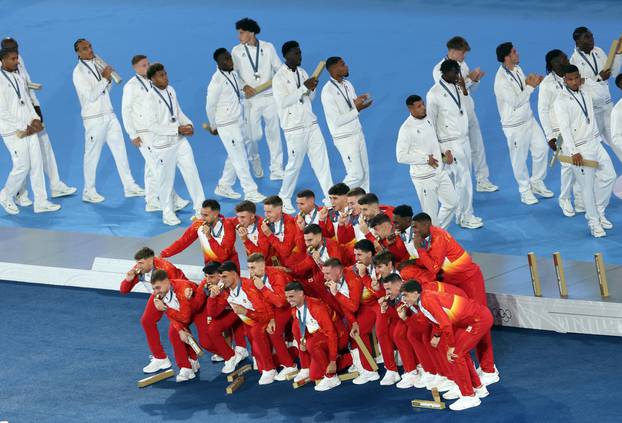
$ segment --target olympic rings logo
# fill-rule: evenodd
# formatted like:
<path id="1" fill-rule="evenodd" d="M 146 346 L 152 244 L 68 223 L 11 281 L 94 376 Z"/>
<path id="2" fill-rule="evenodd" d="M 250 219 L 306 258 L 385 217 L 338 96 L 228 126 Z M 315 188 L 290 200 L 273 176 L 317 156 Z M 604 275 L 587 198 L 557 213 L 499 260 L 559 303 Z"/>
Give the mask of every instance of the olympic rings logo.
<path id="1" fill-rule="evenodd" d="M 492 307 L 491 312 L 495 320 L 500 320 L 505 323 L 509 322 L 512 318 L 513 316 L 511 310 L 507 309 L 499 308 L 493 308 Z"/>

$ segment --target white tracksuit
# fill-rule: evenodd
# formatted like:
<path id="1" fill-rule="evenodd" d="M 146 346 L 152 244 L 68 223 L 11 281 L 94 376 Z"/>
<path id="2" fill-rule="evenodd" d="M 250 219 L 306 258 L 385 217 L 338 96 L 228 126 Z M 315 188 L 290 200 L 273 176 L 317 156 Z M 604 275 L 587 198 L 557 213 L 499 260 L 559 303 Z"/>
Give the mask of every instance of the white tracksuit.
<path id="1" fill-rule="evenodd" d="M 193 203 L 193 209 L 198 213 L 205 198 L 203 188 L 190 144 L 186 138 L 178 133 L 179 126 L 192 124 L 191 120 L 184 114 L 180 106 L 176 92 L 173 87 L 169 85 L 163 91 L 152 85 L 147 97 L 141 103 L 141 107 L 144 118 L 138 122 L 145 125 L 136 129 L 136 135 L 147 139 L 148 145 L 151 145 L 155 158 L 156 165 L 155 167 L 160 204 L 164 214 L 174 213 L 174 199 L 173 192 L 176 170 L 178 166 Z"/>
<path id="2" fill-rule="evenodd" d="M 335 145 L 341 156 L 347 174 L 343 182 L 351 188 L 362 187 L 366 192 L 370 192 L 369 164 L 365 139 L 359 119 L 359 113 L 353 101 L 357 96 L 354 88 L 350 81 L 345 79 L 339 82 L 330 77 L 323 87 L 321 93 L 321 99 L 328 127 Z"/>
<path id="3" fill-rule="evenodd" d="M 580 153 L 584 159 L 595 160 L 600 164 L 598 168 L 572 166 L 576 180 L 580 184 L 586 212 L 586 217 L 590 226 L 598 224 L 600 217 L 604 216 L 606 208 L 609 202 L 615 178 L 615 172 L 609 156 L 601 144 L 593 107 L 592 97 L 586 90 L 582 89 L 575 93 L 566 88 L 559 95 L 554 104 L 554 108 L 560 131 L 563 137 L 564 149 L 570 155 Z M 582 109 L 584 105 L 588 114 L 587 119 Z"/>
<path id="4" fill-rule="evenodd" d="M 471 175 L 471 160 L 470 145 L 468 139 L 468 114 L 466 110 L 466 100 L 460 88 L 441 79 L 428 91 L 426 100 L 428 115 L 434 125 L 442 152 L 450 150 L 454 158 L 454 163 L 447 166 L 447 170 L 453 178 L 459 204 L 456 214 L 460 220 L 469 220 L 473 215 L 473 185 Z M 459 105 L 454 100 L 458 101 Z"/>
<path id="5" fill-rule="evenodd" d="M 434 225 L 447 229 L 458 205 L 458 198 L 456 192 L 442 161 L 441 148 L 432 122 L 429 117 L 418 119 L 410 115 L 400 127 L 396 147 L 396 156 L 399 163 L 410 165 L 410 175 L 416 190 L 421 206 L 421 210 L 431 216 Z M 438 162 L 438 167 L 434 168 L 427 163 L 431 154 Z"/>
<path id="6" fill-rule="evenodd" d="M 249 159 L 254 160 L 259 159 L 258 144 L 262 137 L 261 118 L 264 120 L 266 139 L 270 154 L 270 172 L 281 172 L 283 168 L 283 154 L 277 109 L 271 88 L 250 98 L 243 100 L 244 106 L 244 115 L 248 144 L 247 148 Z M 273 45 L 268 42 L 258 40 L 258 46 L 238 44 L 232 49 L 231 53 L 235 68 L 241 80 L 241 88 L 246 85 L 254 88 L 266 82 L 271 80 L 282 64 Z"/>
<path id="7" fill-rule="evenodd" d="M 29 175 L 33 192 L 35 207 L 47 201 L 47 194 L 45 184 L 40 143 L 36 134 L 20 138 L 18 136 L 18 131 L 25 131 L 32 121 L 39 118 L 35 111 L 29 95 L 25 80 L 16 72 L 10 72 L 2 70 L 0 76 L 0 133 L 11 156 L 13 166 L 2 191 L 12 202 L 16 195 L 24 185 Z"/>
<path id="8" fill-rule="evenodd" d="M 133 77 L 129 79 L 123 88 L 122 105 L 122 117 L 124 128 L 131 140 L 135 139 L 139 136 L 136 129 L 146 126 L 139 121 L 144 118 L 142 115 L 142 102 L 146 100 L 152 87 L 149 80 L 137 74 Z M 144 172 L 145 201 L 149 204 L 157 204 L 158 191 L 156 169 L 156 162 L 151 143 L 152 137 L 145 137 L 145 139 L 141 138 L 141 143 L 139 150 L 145 161 Z"/>
<path id="9" fill-rule="evenodd" d="M 459 62 L 460 70 L 469 94 L 466 98 L 466 112 L 468 116 L 469 130 L 468 134 L 471 151 L 471 155 L 472 163 L 477 182 L 488 179 L 489 175 L 489 169 L 487 164 L 485 148 L 483 139 L 478 119 L 475 110 L 475 103 L 472 95 L 477 89 L 479 82 L 473 82 L 468 76 L 470 70 L 466 62 Z M 433 78 L 436 83 L 441 77 L 441 73 L 440 69 L 441 65 L 448 58 L 446 57 L 435 65 L 433 72 Z"/>
<path id="10" fill-rule="evenodd" d="M 503 131 L 506 137 L 514 176 L 517 182 L 521 194 L 531 191 L 531 183 L 543 182 L 546 176 L 547 166 L 548 147 L 541 128 L 535 119 L 530 106 L 530 97 L 533 92 L 534 88 L 526 84 L 526 78 L 520 66 L 516 65 L 514 69 L 510 70 L 501 65 L 496 73 L 494 85 L 494 90 Z M 527 164 L 527 155 L 531 151 L 532 161 L 532 175 L 530 179 Z"/>
<path id="11" fill-rule="evenodd" d="M 596 123 L 597 123 L 601 136 L 605 143 L 611 146 L 611 138 L 610 118 L 613 105 L 609 88 L 609 80 L 614 80 L 619 73 L 622 63 L 622 54 L 616 55 L 611 69 L 611 77 L 607 80 L 603 81 L 599 74 L 605 66 L 607 58 L 607 54 L 599 47 L 595 47 L 588 55 L 577 48 L 575 48 L 570 59 L 570 63 L 577 66 L 582 77 L 596 82 L 603 86 L 602 97 L 602 107 L 595 106 Z M 622 161 L 622 151 L 618 148 L 613 148 L 618 160 Z M 592 96 L 596 103 L 597 98 Z"/>
<path id="12" fill-rule="evenodd" d="M 213 75 L 207 88 L 206 111 L 210 127 L 217 129 L 220 138 L 227 152 L 228 157 L 225 162 L 222 175 L 217 185 L 230 189 L 238 177 L 245 194 L 258 191 L 257 186 L 250 172 L 245 144 L 247 139 L 242 116 L 242 107 L 241 98 L 243 93 L 241 82 L 236 71 L 226 72 L 217 69 Z"/>
<path id="13" fill-rule="evenodd" d="M 555 117 L 554 103 L 560 92 L 564 89 L 565 85 L 562 77 L 560 77 L 553 72 L 550 72 L 539 85 L 538 98 L 538 113 L 542 127 L 544 131 L 546 140 L 557 139 L 560 134 L 556 116 Z M 571 164 L 560 162 L 560 191 L 559 198 L 563 200 L 570 200 L 570 196 L 571 190 L 574 191 L 575 201 L 580 195 L 580 187 L 575 182 L 573 167 Z M 562 144 L 559 154 L 567 155 Z"/>
<path id="14" fill-rule="evenodd" d="M 308 154 L 311 165 L 318 180 L 325 198 L 328 198 L 328 190 L 333 184 L 328 156 L 324 138 L 318 124 L 316 115 L 312 112 L 312 101 L 316 93 L 307 89 L 303 84 L 309 77 L 306 71 L 299 66 L 294 72 L 284 64 L 273 77 L 273 87 L 274 97 L 278 108 L 280 123 L 285 135 L 288 152 L 288 161 L 285 169 L 283 183 L 278 195 L 284 200 L 290 201 L 296 187 L 297 180 L 306 155 Z"/>
<path id="15" fill-rule="evenodd" d="M 50 187 L 52 191 L 64 188 L 60 179 L 58 168 L 55 156 L 49 137 L 45 128 L 43 130 L 36 134 L 39 140 L 43 167 L 44 172 L 47 176 L 50 183 Z M 19 58 L 18 73 L 24 78 L 26 86 L 32 81 L 28 72 L 22 56 L 20 54 Z M 34 90 L 28 88 L 28 94 L 34 106 L 40 107 L 40 104 Z M 23 189 L 27 189 L 25 185 Z"/>
<path id="16" fill-rule="evenodd" d="M 96 172 L 103 145 L 107 144 L 112 154 L 125 191 L 129 191 L 137 186 L 131 174 L 125 145 L 121 127 L 113 110 L 109 95 L 112 84 L 105 78 L 101 77 L 101 71 L 92 60 L 79 60 L 73 71 L 73 81 L 81 106 L 81 114 L 85 130 L 84 177 L 84 193 L 91 193 L 96 191 Z"/>
<path id="17" fill-rule="evenodd" d="M 612 110 L 611 119 L 611 125 L 612 143 L 619 147 L 622 147 L 622 99 L 616 103 Z"/>
<path id="18" fill-rule="evenodd" d="M 622 100 L 620 100 L 613 108 L 611 115 L 611 122 L 612 146 L 615 146 L 615 148 L 622 150 Z M 621 185 L 622 177 L 619 177 L 614 186 L 614 193 L 618 198 L 622 198 L 622 194 Z"/>

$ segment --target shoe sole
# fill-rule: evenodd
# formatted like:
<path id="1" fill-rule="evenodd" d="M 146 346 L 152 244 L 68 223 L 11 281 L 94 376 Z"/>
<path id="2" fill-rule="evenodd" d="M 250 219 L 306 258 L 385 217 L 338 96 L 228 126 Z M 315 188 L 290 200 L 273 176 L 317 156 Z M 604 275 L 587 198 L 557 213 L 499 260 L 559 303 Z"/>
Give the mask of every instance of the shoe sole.
<path id="1" fill-rule="evenodd" d="M 39 210 L 34 210 L 34 213 L 43 213 L 59 211 L 62 208 L 58 207 L 60 208 L 51 209 Z"/>
<path id="2" fill-rule="evenodd" d="M 241 195 L 236 196 L 230 195 L 225 195 L 225 194 L 214 191 L 214 194 L 221 197 L 231 199 L 240 199 L 241 197 Z"/>
<path id="3" fill-rule="evenodd" d="M 77 189 L 73 189 L 75 190 L 67 191 L 69 192 L 55 193 L 53 191 L 52 195 L 52 198 L 58 198 L 72 195 L 76 193 Z"/>
<path id="4" fill-rule="evenodd" d="M 149 372 L 148 372 L 143 369 L 143 373 L 146 374 L 152 374 L 158 372 L 162 370 L 166 370 L 171 368 L 172 366 L 172 364 L 166 367 L 160 367 L 159 369 Z"/>
<path id="5" fill-rule="evenodd" d="M 476 188 L 476 192 L 495 192 L 499 190 L 499 188 L 493 189 Z"/>
<path id="6" fill-rule="evenodd" d="M 124 194 L 124 197 L 127 198 L 140 197 L 144 197 L 145 194 L 143 193 L 133 193 L 129 194 Z"/>

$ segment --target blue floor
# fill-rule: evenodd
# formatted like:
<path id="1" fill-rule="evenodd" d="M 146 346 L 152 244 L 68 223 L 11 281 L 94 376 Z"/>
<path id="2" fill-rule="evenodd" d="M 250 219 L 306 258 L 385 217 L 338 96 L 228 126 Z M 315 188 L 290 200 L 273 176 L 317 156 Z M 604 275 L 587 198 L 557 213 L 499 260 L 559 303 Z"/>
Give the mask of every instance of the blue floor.
<path id="1" fill-rule="evenodd" d="M 226 380 L 219 372 L 221 364 L 213 365 L 204 356 L 199 380 L 178 384 L 171 379 L 144 389 L 136 389 L 136 381 L 144 376 L 140 370 L 146 363 L 148 353 L 139 321 L 146 298 L 135 294 L 125 297 L 113 292 L 0 282 L 4 300 L 0 312 L 0 319 L 3 323 L 0 374 L 0 419 L 12 422 L 62 422 L 225 421 L 232 423 L 246 421 L 320 422 L 335 421 L 422 421 L 427 420 L 456 422 L 481 420 L 499 422 L 533 422 L 618 421 L 619 383 L 622 373 L 618 358 L 622 345 L 621 338 L 565 334 L 504 328 L 493 331 L 497 367 L 501 370 L 502 381 L 489 388 L 491 394 L 480 407 L 458 414 L 447 411 L 412 410 L 410 399 L 427 399 L 431 395 L 425 390 L 404 390 L 372 384 L 357 386 L 347 383 L 327 393 L 317 393 L 310 386 L 294 391 L 288 382 L 261 387 L 257 385 L 257 374 L 253 373 L 243 387 L 231 397 L 225 394 Z M 160 332 L 166 334 L 165 318 Z M 172 352 L 166 339 L 165 350 Z"/>
<path id="2" fill-rule="evenodd" d="M 499 124 L 492 86 L 497 66 L 494 50 L 499 41 L 513 40 L 521 55 L 521 65 L 525 71 L 544 73 L 544 53 L 555 47 L 570 52 L 574 45 L 570 34 L 576 26 L 586 25 L 594 30 L 597 44 L 607 51 L 611 40 L 618 35 L 622 10 L 614 0 L 573 3 L 562 1 L 524 1 L 514 5 L 500 0 L 450 1 L 446 2 L 350 0 L 340 2 L 220 1 L 188 1 L 180 2 L 150 1 L 87 3 L 74 0 L 44 2 L 25 0 L 18 2 L 3 1 L 3 33 L 19 40 L 33 80 L 45 85 L 39 95 L 47 124 L 64 179 L 82 189 L 83 130 L 71 75 L 76 59 L 71 45 L 77 37 L 89 37 L 97 51 L 127 79 L 131 76 L 130 57 L 141 52 L 166 64 L 171 81 L 180 95 L 182 107 L 194 122 L 198 132 L 191 140 L 207 197 L 211 196 L 222 167 L 225 152 L 219 140 L 199 128 L 204 119 L 205 89 L 215 67 L 210 55 L 219 46 L 231 47 L 237 43 L 234 22 L 242 16 L 252 16 L 262 24 L 262 37 L 278 46 L 288 39 L 300 40 L 304 55 L 303 66 L 308 70 L 330 55 L 342 55 L 350 65 L 352 80 L 359 92 L 370 92 L 376 101 L 372 108 L 361 114 L 371 156 L 372 188 L 386 204 L 418 203 L 405 166 L 395 164 L 394 147 L 398 128 L 407 114 L 403 100 L 411 93 L 425 94 L 432 84 L 431 67 L 444 56 L 446 39 L 458 33 L 468 38 L 473 50 L 467 58 L 471 67 L 479 66 L 488 73 L 475 97 L 486 146 L 492 181 L 502 188 L 497 194 L 475 194 L 475 212 L 485 220 L 485 228 L 471 232 L 452 227 L 457 238 L 470 250 L 522 255 L 532 250 L 541 255 L 560 250 L 567 259 L 590 260 L 594 251 L 604 251 L 607 262 L 622 263 L 622 237 L 617 227 L 603 240 L 590 239 L 583 216 L 563 218 L 554 198 L 530 207 L 522 205 L 513 179 L 505 141 Z M 109 152 L 104 150 L 99 171 L 98 189 L 108 200 L 102 205 L 83 204 L 78 196 L 61 200 L 63 211 L 42 216 L 25 209 L 17 218 L 0 214 L 0 225 L 131 236 L 152 236 L 169 230 L 156 214 L 144 214 L 142 199 L 125 199 Z M 327 139 L 335 182 L 344 176 L 343 166 L 331 140 Z M 127 143 L 134 177 L 140 182 L 143 166 L 139 152 Z M 614 225 L 622 227 L 621 202 L 614 198 L 607 214 Z M 308 164 L 302 173 L 298 186 L 320 190 Z M 0 181 L 4 179 L 11 165 L 8 153 L 0 152 Z M 267 194 L 277 193 L 280 183 L 261 179 L 260 190 Z M 559 169 L 552 169 L 546 183 L 555 191 L 559 192 Z M 119 116 L 121 87 L 114 87 L 112 98 Z M 314 103 L 326 138 L 327 132 L 319 99 Z M 231 213 L 234 201 L 222 201 L 225 213 Z M 261 145 L 266 170 L 267 148 Z M 180 214 L 187 221 L 190 211 Z M 186 197 L 185 187 L 178 190 Z M 614 99 L 621 97 L 614 89 Z"/>

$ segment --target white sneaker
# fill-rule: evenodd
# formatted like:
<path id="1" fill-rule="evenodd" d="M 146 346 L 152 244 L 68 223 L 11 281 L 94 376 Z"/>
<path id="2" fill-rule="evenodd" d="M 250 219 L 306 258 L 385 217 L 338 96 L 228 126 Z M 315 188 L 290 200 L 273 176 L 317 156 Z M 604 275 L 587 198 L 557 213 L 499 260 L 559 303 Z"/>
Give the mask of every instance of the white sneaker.
<path id="1" fill-rule="evenodd" d="M 145 195 L 144 189 L 137 185 L 134 185 L 124 192 L 124 196 L 127 198 L 136 197 L 140 197 Z"/>
<path id="2" fill-rule="evenodd" d="M 184 382 L 195 378 L 195 374 L 192 369 L 188 368 L 180 368 L 178 375 L 176 377 L 176 382 L 181 383 L 179 382 Z"/>
<path id="3" fill-rule="evenodd" d="M 301 369 L 298 373 L 294 379 L 294 382 L 299 382 L 307 378 L 309 378 L 310 372 L 309 374 L 309 369 Z"/>
<path id="4" fill-rule="evenodd" d="M 170 226 L 174 226 L 178 225 L 182 222 L 181 221 L 176 215 L 174 212 L 164 212 L 163 215 L 163 223 Z"/>
<path id="5" fill-rule="evenodd" d="M 234 355 L 229 359 L 224 362 L 224 365 L 221 371 L 221 373 L 226 374 L 232 373 L 236 368 L 240 361 L 242 361 L 242 357 L 236 353 L 234 353 Z"/>
<path id="6" fill-rule="evenodd" d="M 521 202 L 527 205 L 531 205 L 536 204 L 539 202 L 535 196 L 534 195 L 532 191 L 528 191 L 521 193 Z"/>
<path id="7" fill-rule="evenodd" d="M 12 215 L 16 215 L 19 213 L 19 209 L 17 206 L 4 192 L 0 192 L 0 204 L 8 214 Z"/>
<path id="8" fill-rule="evenodd" d="M 541 181 L 537 181 L 539 182 L 531 183 L 531 189 L 532 193 L 539 195 L 544 198 L 552 198 L 554 195 L 554 193 L 546 187 L 546 185 Z"/>
<path id="9" fill-rule="evenodd" d="M 90 191 L 92 192 L 84 192 L 82 197 L 82 201 L 84 202 L 93 203 L 99 203 L 104 202 L 105 198 L 95 191 Z"/>
<path id="10" fill-rule="evenodd" d="M 483 385 L 478 388 L 475 388 L 474 390 L 477 397 L 481 399 L 486 397 L 489 395 L 489 391 L 487 390 L 486 385 L 482 384 Z"/>
<path id="11" fill-rule="evenodd" d="M 590 231 L 592 236 L 596 238 L 606 237 L 606 233 L 605 231 L 600 223 L 595 223 L 597 224 L 589 224 Z"/>
<path id="12" fill-rule="evenodd" d="M 423 380 L 424 376 L 424 372 L 422 368 L 418 367 L 417 371 L 411 372 L 414 375 L 412 376 L 413 382 L 413 386 L 416 388 L 423 388 L 427 387 Z"/>
<path id="13" fill-rule="evenodd" d="M 33 205 L 33 201 L 29 198 L 27 189 L 23 191 L 19 192 L 18 193 L 15 198 L 15 203 L 20 207 L 29 207 Z"/>
<path id="14" fill-rule="evenodd" d="M 359 372 L 359 376 L 355 378 L 352 382 L 357 385 L 362 385 L 367 383 L 371 381 L 375 381 L 380 379 L 380 377 L 377 371 L 369 371 L 365 369 L 361 369 Z"/>
<path id="15" fill-rule="evenodd" d="M 384 386 L 388 386 L 393 385 L 399 381 L 401 380 L 400 376 L 398 372 L 394 371 L 387 370 L 385 374 L 385 375 L 380 382 L 380 385 Z"/>
<path id="16" fill-rule="evenodd" d="M 575 210 L 572 204 L 572 203 L 569 199 L 565 199 L 559 198 L 558 203 L 561 209 L 562 209 L 562 213 L 567 217 L 571 217 L 575 216 Z"/>
<path id="17" fill-rule="evenodd" d="M 151 356 L 151 360 L 149 364 L 143 368 L 143 373 L 154 373 L 160 370 L 164 370 L 170 368 L 172 365 L 168 357 L 162 359 L 158 359 Z"/>
<path id="18" fill-rule="evenodd" d="M 270 176 L 270 180 L 274 180 L 272 181 L 279 180 L 283 180 L 284 176 L 284 171 L 282 170 L 278 170 L 276 171 L 271 171 Z"/>
<path id="19" fill-rule="evenodd" d="M 460 390 L 456 388 L 454 388 L 442 394 L 443 399 L 447 400 L 451 400 L 458 399 L 460 396 Z"/>
<path id="20" fill-rule="evenodd" d="M 484 225 L 482 221 L 477 219 L 472 216 L 467 218 L 463 218 L 460 222 L 460 226 L 463 228 L 468 229 L 475 229 L 480 228 Z"/>
<path id="21" fill-rule="evenodd" d="M 162 211 L 161 206 L 160 207 L 159 203 L 153 202 L 146 202 L 145 207 L 145 211 L 148 212 L 155 212 Z"/>
<path id="22" fill-rule="evenodd" d="M 575 197 L 575 206 L 574 208 L 576 213 L 585 213 L 585 208 L 582 199 L 578 200 Z"/>
<path id="23" fill-rule="evenodd" d="M 51 194 L 52 198 L 55 198 L 67 196 L 74 194 L 77 190 L 77 188 L 68 186 L 64 183 L 60 181 L 59 185 L 51 190 Z"/>
<path id="24" fill-rule="evenodd" d="M 430 386 L 434 380 L 436 376 L 428 372 L 423 372 L 420 382 L 423 384 L 426 389 L 430 389 L 433 387 L 428 388 L 428 386 Z"/>
<path id="25" fill-rule="evenodd" d="M 296 212 L 295 208 L 294 208 L 290 199 L 283 199 L 283 205 L 282 209 L 284 213 L 289 214 L 295 214 Z"/>
<path id="26" fill-rule="evenodd" d="M 264 174 L 260 158 L 256 157 L 255 159 L 251 160 L 251 167 L 253 174 L 255 178 L 263 178 Z"/>
<path id="27" fill-rule="evenodd" d="M 250 192 L 245 195 L 245 200 L 250 201 L 254 203 L 260 203 L 267 197 L 257 191 L 252 191 L 254 192 Z"/>
<path id="28" fill-rule="evenodd" d="M 178 197 L 175 199 L 174 208 L 175 211 L 179 211 L 183 209 L 189 205 L 191 201 L 181 198 L 182 197 Z"/>
<path id="29" fill-rule="evenodd" d="M 493 373 L 482 372 L 480 374 L 479 372 L 480 380 L 484 386 L 486 386 L 499 382 L 500 378 L 498 371 L 497 372 L 495 367 L 495 372 Z"/>
<path id="30" fill-rule="evenodd" d="M 211 357 L 211 361 L 214 362 L 222 362 L 225 360 L 222 357 L 216 354 L 213 354 Z"/>
<path id="31" fill-rule="evenodd" d="M 313 388 L 317 391 L 326 391 L 331 389 L 341 384 L 341 382 L 337 375 L 332 376 L 334 377 L 325 377 Z"/>
<path id="32" fill-rule="evenodd" d="M 415 382 L 417 379 L 417 375 L 418 377 L 416 370 L 414 371 L 405 373 L 402 375 L 402 379 L 396 385 L 397 388 L 404 389 L 415 387 Z"/>
<path id="33" fill-rule="evenodd" d="M 476 189 L 477 192 L 494 192 L 499 190 L 498 186 L 492 184 L 487 178 L 477 182 Z"/>
<path id="34" fill-rule="evenodd" d="M 445 377 L 441 377 L 441 382 L 435 387 L 437 388 L 439 392 L 445 392 L 449 391 L 453 389 L 457 389 L 457 385 L 452 381 L 448 379 Z"/>
<path id="35" fill-rule="evenodd" d="M 258 383 L 260 385 L 265 385 L 273 383 L 277 374 L 277 370 L 273 369 L 268 371 L 263 371 Z"/>
<path id="36" fill-rule="evenodd" d="M 600 225 L 604 228 L 602 229 L 610 230 L 608 229 L 613 229 L 613 224 L 604 216 L 606 215 L 601 215 L 599 221 L 600 221 Z"/>
<path id="37" fill-rule="evenodd" d="M 230 187 L 223 187 L 219 185 L 217 185 L 213 193 L 219 196 L 231 199 L 239 199 L 241 198 L 241 194 L 235 191 Z"/>
<path id="38" fill-rule="evenodd" d="M 198 360 L 195 360 L 189 359 L 193 372 L 196 373 L 200 370 L 200 364 Z"/>
<path id="39" fill-rule="evenodd" d="M 61 205 L 50 202 L 46 200 L 39 204 L 35 204 L 34 208 L 34 212 L 37 213 L 41 213 L 58 211 L 61 207 Z"/>
<path id="40" fill-rule="evenodd" d="M 236 346 L 235 349 L 235 353 L 241 357 L 241 360 L 246 359 L 248 356 L 249 358 L 249 353 L 247 349 L 244 347 L 240 346 Z"/>
<path id="41" fill-rule="evenodd" d="M 274 380 L 279 381 L 285 381 L 287 380 L 287 376 L 298 371 L 297 365 L 296 367 L 295 365 L 291 367 L 285 367 L 280 371 L 278 373 L 274 378 Z"/>
<path id="42" fill-rule="evenodd" d="M 471 396 L 462 396 L 456 401 L 449 406 L 450 409 L 454 411 L 460 411 L 471 408 L 479 406 L 481 404 L 481 400 L 475 395 Z"/>
<path id="43" fill-rule="evenodd" d="M 425 381 L 425 388 L 429 391 L 439 386 L 443 383 L 443 377 L 439 375 L 431 374 L 433 373 L 427 373 L 431 376 L 423 381 Z"/>

